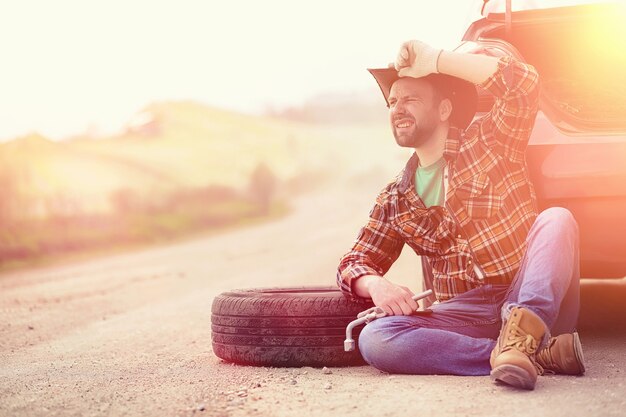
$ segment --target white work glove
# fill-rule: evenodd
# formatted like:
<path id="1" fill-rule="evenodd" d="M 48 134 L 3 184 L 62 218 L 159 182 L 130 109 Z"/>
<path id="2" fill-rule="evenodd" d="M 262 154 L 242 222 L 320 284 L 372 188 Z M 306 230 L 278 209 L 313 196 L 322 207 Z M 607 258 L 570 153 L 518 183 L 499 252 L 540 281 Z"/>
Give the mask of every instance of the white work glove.
<path id="1" fill-rule="evenodd" d="M 394 65 L 400 77 L 410 77 L 419 78 L 434 73 L 438 73 L 437 62 L 442 49 L 436 49 L 420 41 L 412 40 L 402 44 Z"/>

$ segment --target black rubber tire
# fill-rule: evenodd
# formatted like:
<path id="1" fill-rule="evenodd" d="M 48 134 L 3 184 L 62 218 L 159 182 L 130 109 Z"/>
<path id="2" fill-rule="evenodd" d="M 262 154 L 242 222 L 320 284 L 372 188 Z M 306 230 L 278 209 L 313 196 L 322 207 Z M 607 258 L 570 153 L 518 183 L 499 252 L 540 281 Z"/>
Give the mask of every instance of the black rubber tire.
<path id="1" fill-rule="evenodd" d="M 229 362 L 249 365 L 282 367 L 323 366 L 331 367 L 361 365 L 365 364 L 358 349 L 358 337 L 362 326 L 357 327 L 353 334 L 357 347 L 354 352 L 344 352 L 344 343 L 346 326 L 355 319 L 358 313 L 372 306 L 369 302 L 353 302 L 348 300 L 337 287 L 287 287 L 283 288 L 263 288 L 229 291 L 221 294 L 214 299 L 212 306 L 212 344 L 215 355 Z"/>

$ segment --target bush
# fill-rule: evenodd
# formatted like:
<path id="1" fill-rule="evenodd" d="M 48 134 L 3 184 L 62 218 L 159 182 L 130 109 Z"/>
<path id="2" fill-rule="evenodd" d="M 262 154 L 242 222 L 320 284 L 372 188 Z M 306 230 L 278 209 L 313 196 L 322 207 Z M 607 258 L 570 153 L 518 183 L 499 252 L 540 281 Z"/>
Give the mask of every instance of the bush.
<path id="1" fill-rule="evenodd" d="M 265 214 L 269 213 L 271 205 L 276 189 L 277 181 L 276 177 L 269 167 L 264 163 L 260 163 L 251 174 L 248 189 L 251 200 L 258 205 L 260 213 Z"/>

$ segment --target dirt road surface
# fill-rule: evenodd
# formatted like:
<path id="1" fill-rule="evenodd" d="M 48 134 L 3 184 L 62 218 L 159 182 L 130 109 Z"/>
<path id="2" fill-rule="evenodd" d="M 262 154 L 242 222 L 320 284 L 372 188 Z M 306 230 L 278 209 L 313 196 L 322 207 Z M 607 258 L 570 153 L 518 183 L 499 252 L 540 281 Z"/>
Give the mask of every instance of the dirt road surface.
<path id="1" fill-rule="evenodd" d="M 623 280 L 606 284 L 584 283 L 581 331 L 588 369 L 585 377 L 541 376 L 535 392 L 521 392 L 495 385 L 486 377 L 418 376 L 387 375 L 370 367 L 334 368 L 331 374 L 312 368 L 283 369 L 234 366 L 223 362 L 212 353 L 210 334 L 210 308 L 212 299 L 221 292 L 235 288 L 333 283 L 337 259 L 347 250 L 366 215 L 375 189 L 364 190 L 355 183 L 350 192 L 339 186 L 299 198 L 291 215 L 273 222 L 171 245 L 69 265 L 65 265 L 0 275 L 0 416 L 120 416 L 127 415 L 178 416 L 389 416 L 418 415 L 447 416 L 625 416 L 626 404 L 626 333 L 623 325 L 626 290 Z M 391 277 L 418 290 L 418 258 L 407 254 L 394 267 Z"/>

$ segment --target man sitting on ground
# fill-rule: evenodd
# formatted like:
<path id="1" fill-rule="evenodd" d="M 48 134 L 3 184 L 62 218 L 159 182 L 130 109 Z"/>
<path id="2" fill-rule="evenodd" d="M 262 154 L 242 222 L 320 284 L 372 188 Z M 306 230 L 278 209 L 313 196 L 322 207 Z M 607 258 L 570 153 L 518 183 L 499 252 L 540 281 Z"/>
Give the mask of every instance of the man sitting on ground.
<path id="1" fill-rule="evenodd" d="M 379 194 L 366 225 L 362 228 L 350 252 L 341 259 L 337 276 L 339 287 L 351 298 L 370 298 L 389 315 L 366 325 L 359 338 L 359 348 L 367 363 L 390 373 L 477 375 L 490 375 L 493 379 L 519 388 L 533 389 L 538 375 L 547 371 L 578 375 L 585 372 L 579 335 L 574 332 L 579 306 L 578 227 L 569 210 L 553 207 L 538 214 L 535 195 L 525 164 L 525 150 L 533 127 L 539 100 L 539 77 L 534 68 L 509 57 L 502 58 L 437 50 L 417 40 L 404 43 L 393 68 L 371 70 L 388 104 L 391 128 L 398 145 L 415 149 L 402 173 Z M 427 312 L 413 314 L 418 307 L 410 291 L 383 278 L 406 244 L 430 262 L 437 301 Z M 490 113 L 474 121 L 477 99 L 476 84 L 496 97 Z"/>

